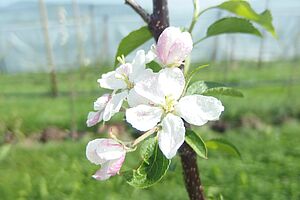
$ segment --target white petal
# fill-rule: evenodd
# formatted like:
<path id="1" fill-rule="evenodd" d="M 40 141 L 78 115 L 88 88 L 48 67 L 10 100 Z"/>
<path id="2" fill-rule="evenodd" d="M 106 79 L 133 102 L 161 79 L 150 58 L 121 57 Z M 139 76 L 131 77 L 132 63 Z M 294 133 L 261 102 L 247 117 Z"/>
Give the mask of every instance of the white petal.
<path id="1" fill-rule="evenodd" d="M 160 122 L 163 111 L 161 108 L 152 106 L 144 105 L 140 105 L 133 108 L 130 108 L 126 110 L 126 120 L 135 128 L 141 131 L 145 131 L 149 130 L 155 126 L 158 122 Z"/>
<path id="2" fill-rule="evenodd" d="M 174 157 L 175 156 L 177 151 L 182 144 L 183 144 L 185 135 L 185 129 L 183 121 L 181 118 L 170 113 L 163 119 L 161 124 L 162 128 L 158 133 L 158 141 L 160 149 L 166 157 L 166 158 L 170 159 Z"/>
<path id="3" fill-rule="evenodd" d="M 96 81 L 100 84 L 100 87 L 108 89 L 114 89 L 112 90 L 119 89 L 123 89 L 127 87 L 126 83 L 123 80 L 119 79 L 116 78 L 116 72 L 114 71 L 112 71 L 105 74 L 103 74 L 101 78 Z"/>
<path id="4" fill-rule="evenodd" d="M 158 74 L 154 73 L 150 74 L 147 77 L 140 81 L 136 83 L 135 87 L 135 91 L 142 96 L 148 99 L 154 103 L 154 104 L 158 104 L 163 105 L 165 102 L 165 97 L 163 93 L 160 89 L 158 83 Z"/>
<path id="5" fill-rule="evenodd" d="M 185 80 L 184 76 L 182 72 L 179 68 L 164 68 L 166 69 L 162 69 L 159 73 L 158 82 L 160 88 L 165 96 L 167 96 L 171 97 L 176 100 L 179 99 L 183 91 L 185 84 Z"/>
<path id="6" fill-rule="evenodd" d="M 116 77 L 121 79 L 125 76 L 128 77 L 129 75 L 130 74 L 131 74 L 133 69 L 131 68 L 133 68 L 131 64 L 130 63 L 126 63 L 124 64 L 123 64 L 116 69 Z"/>
<path id="7" fill-rule="evenodd" d="M 103 159 L 102 159 L 97 155 L 96 150 L 100 145 L 101 147 L 101 143 L 106 139 L 96 139 L 91 141 L 87 144 L 86 151 L 86 156 L 89 161 L 97 165 L 102 164 L 107 161 Z"/>
<path id="8" fill-rule="evenodd" d="M 130 107 L 134 107 L 142 104 L 150 104 L 150 101 L 137 93 L 134 88 L 130 90 L 127 97 L 127 100 Z"/>
<path id="9" fill-rule="evenodd" d="M 149 63 L 155 59 L 156 57 L 156 52 L 155 54 L 156 49 L 154 48 L 156 48 L 154 44 L 151 46 L 151 48 L 146 55 L 145 62 L 145 63 Z"/>
<path id="10" fill-rule="evenodd" d="M 135 79 L 138 78 L 140 73 L 145 70 L 145 52 L 144 50 L 140 50 L 138 51 L 137 51 L 136 55 L 132 63 L 132 72 L 129 76 L 129 80 L 132 82 L 134 82 Z"/>
<path id="11" fill-rule="evenodd" d="M 123 91 L 123 92 L 116 94 L 112 96 L 110 101 L 107 104 L 105 109 L 104 110 L 103 116 L 103 120 L 106 121 L 110 120 L 111 117 L 119 111 L 122 105 L 123 101 L 127 96 L 128 95 L 127 91 Z"/>
<path id="12" fill-rule="evenodd" d="M 127 153 L 126 152 L 121 144 L 112 139 L 106 139 L 102 138 L 100 139 L 96 139 L 91 141 L 87 144 L 86 151 L 86 156 L 89 161 L 93 163 L 98 165 L 113 160 L 118 159 L 125 155 Z"/>
<path id="13" fill-rule="evenodd" d="M 183 119 L 191 124 L 195 125 L 200 126 L 206 123 L 210 120 L 218 120 L 224 108 L 221 102 L 217 99 L 213 97 L 200 95 L 189 95 L 191 96 L 186 96 L 180 99 L 178 104 L 175 106 L 175 110 Z"/>
<path id="14" fill-rule="evenodd" d="M 95 125 L 101 121 L 102 121 L 103 117 L 103 113 L 102 111 L 98 111 L 96 112 L 89 112 L 86 123 L 88 127 L 94 126 Z"/>
<path id="15" fill-rule="evenodd" d="M 97 99 L 94 103 L 94 110 L 96 110 L 100 111 L 104 109 L 109 101 L 111 97 L 111 95 L 109 94 L 105 94 L 103 95 Z"/>
<path id="16" fill-rule="evenodd" d="M 101 141 L 97 143 L 96 152 L 96 153 L 100 159 L 107 161 L 118 159 L 120 158 L 126 153 L 122 145 L 116 141 L 112 139 L 102 139 Z"/>

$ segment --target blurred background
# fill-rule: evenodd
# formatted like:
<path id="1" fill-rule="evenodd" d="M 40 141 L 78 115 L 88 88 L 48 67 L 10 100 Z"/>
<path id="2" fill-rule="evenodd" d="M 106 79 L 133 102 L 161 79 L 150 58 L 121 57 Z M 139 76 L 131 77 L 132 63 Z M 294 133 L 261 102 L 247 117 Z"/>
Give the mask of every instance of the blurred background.
<path id="1" fill-rule="evenodd" d="M 180 159 L 174 159 L 169 173 L 160 183 L 146 190 L 132 188 L 119 176 L 104 182 L 97 182 L 90 177 L 97 168 L 85 159 L 85 146 L 90 139 L 107 136 L 109 130 L 113 129 L 117 136 L 132 141 L 132 129 L 124 123 L 124 116 L 121 112 L 107 124 L 87 129 L 85 122 L 87 114 L 93 107 L 93 102 L 106 91 L 99 88 L 96 81 L 103 73 L 112 70 L 114 57 L 120 40 L 130 32 L 144 25 L 139 16 L 120 0 L 0 0 L 0 199 L 187 199 L 181 172 Z M 204 69 L 198 74 L 197 79 L 220 82 L 238 89 L 244 93 L 244 98 L 219 97 L 225 106 L 225 111 L 220 121 L 195 129 L 205 139 L 216 137 L 226 138 L 236 145 L 242 154 L 242 160 L 221 152 L 209 152 L 209 160 L 199 160 L 200 173 L 208 199 L 253 199 L 296 200 L 300 199 L 300 145 L 300 118 L 300 2 L 296 0 L 248 0 L 258 13 L 266 9 L 271 10 L 278 39 L 263 31 L 263 39 L 253 36 L 238 34 L 226 35 L 209 39 L 195 47 L 192 56 L 192 68 L 210 62 L 210 66 Z M 193 10 L 192 1 L 169 0 L 171 26 L 188 26 L 191 20 Z M 227 12 L 212 10 L 202 16 L 194 30 L 193 37 L 200 38 L 204 36 L 208 26 L 221 17 L 230 16 Z M 127 158 L 123 170 L 137 166 L 138 151 Z M 215 0 L 200 0 L 201 9 L 224 2 Z M 146 10 L 152 11 L 152 1 L 139 1 Z M 148 49 L 154 41 L 150 41 L 141 48 Z"/>

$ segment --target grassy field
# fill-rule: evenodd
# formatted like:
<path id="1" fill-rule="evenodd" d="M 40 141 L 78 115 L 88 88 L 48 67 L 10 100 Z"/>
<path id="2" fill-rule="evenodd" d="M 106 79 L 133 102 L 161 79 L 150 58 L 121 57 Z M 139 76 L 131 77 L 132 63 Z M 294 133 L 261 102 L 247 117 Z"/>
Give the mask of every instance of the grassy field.
<path id="1" fill-rule="evenodd" d="M 88 111 L 92 109 L 93 101 L 105 91 L 98 87 L 96 81 L 104 70 L 108 72 L 108 68 L 91 68 L 87 69 L 83 78 L 80 72 L 67 72 L 58 74 L 59 95 L 56 99 L 49 96 L 49 83 L 48 74 L 0 75 L 0 144 L 3 143 L 6 133 L 12 133 L 21 142 L 10 144 L 1 144 L 0 149 L 0 199 L 142 199 L 187 199 L 181 175 L 181 166 L 178 158 L 173 159 L 171 169 L 161 183 L 145 190 L 135 189 L 126 184 L 120 175 L 105 182 L 96 182 L 90 177 L 97 167 L 89 163 L 85 157 L 85 145 L 89 139 L 103 136 L 88 133 L 80 141 L 73 141 L 69 140 L 42 144 L 35 141 L 25 140 L 27 136 L 39 134 L 46 128 L 51 126 L 68 131 L 71 123 L 74 119 L 79 132 L 95 132 L 96 128 L 86 128 L 85 121 Z M 257 69 L 255 63 L 241 62 L 238 68 L 231 65 L 230 69 L 225 69 L 226 63 L 213 64 L 209 67 L 202 70 L 197 76 L 203 80 L 224 82 L 229 85 L 233 85 L 244 93 L 245 98 L 234 98 L 220 97 L 225 106 L 225 111 L 221 121 L 228 126 L 224 134 L 213 132 L 207 125 L 196 130 L 205 138 L 223 137 L 232 141 L 239 149 L 243 156 L 242 160 L 222 153 L 210 152 L 208 160 L 198 160 L 206 194 L 214 199 L 221 195 L 226 199 L 281 200 L 300 200 L 299 182 L 300 178 L 300 150 L 299 146 L 300 118 L 300 76 L 299 63 L 287 62 L 265 63 L 263 68 Z M 122 169 L 137 165 L 136 154 L 127 156 L 125 165 Z M 117 124 L 122 118 L 121 114 L 112 121 Z M 68 94 L 73 90 L 75 97 Z"/>

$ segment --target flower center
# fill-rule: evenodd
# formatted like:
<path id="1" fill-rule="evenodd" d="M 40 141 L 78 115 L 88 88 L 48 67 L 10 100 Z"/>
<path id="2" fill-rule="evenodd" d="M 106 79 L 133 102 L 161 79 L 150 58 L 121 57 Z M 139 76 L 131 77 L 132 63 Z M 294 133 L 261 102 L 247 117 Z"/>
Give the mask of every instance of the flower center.
<path id="1" fill-rule="evenodd" d="M 163 109 L 167 115 L 167 113 L 170 113 L 174 111 L 174 105 L 176 104 L 176 100 L 174 100 L 174 98 L 170 96 L 166 96 L 165 99 L 165 105 L 163 105 Z"/>

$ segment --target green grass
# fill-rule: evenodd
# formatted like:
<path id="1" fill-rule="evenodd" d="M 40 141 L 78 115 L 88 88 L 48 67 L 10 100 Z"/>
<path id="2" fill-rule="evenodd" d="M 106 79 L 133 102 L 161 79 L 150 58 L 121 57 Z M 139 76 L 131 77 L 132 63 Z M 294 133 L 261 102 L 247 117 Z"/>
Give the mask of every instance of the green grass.
<path id="1" fill-rule="evenodd" d="M 112 199 L 116 200 L 127 199 L 150 199 L 187 199 L 182 179 L 180 162 L 178 157 L 172 160 L 172 168 L 158 185 L 143 190 L 134 188 L 128 185 L 121 176 L 116 176 L 105 182 L 98 182 L 92 179 L 91 175 L 98 167 L 88 162 L 85 157 L 85 144 L 92 138 L 87 137 L 79 142 L 66 141 L 57 143 L 37 144 L 19 144 L 10 146 L 2 146 L 0 152 L 0 193 L 1 199 Z M 232 130 L 222 137 L 204 128 L 200 129 L 204 138 L 223 137 L 234 142 L 241 152 L 243 160 L 223 153 L 210 151 L 208 160 L 199 160 L 200 170 L 205 191 L 207 196 L 217 196 L 222 195 L 224 199 L 271 200 L 296 200 L 300 198 L 299 183 L 300 175 L 299 170 L 300 158 L 299 137 L 300 125 L 295 121 L 291 121 L 280 127 L 268 127 L 264 130 L 244 129 Z M 130 166 L 135 166 L 137 155 L 128 154 L 125 165 L 121 169 L 125 170 Z"/>

